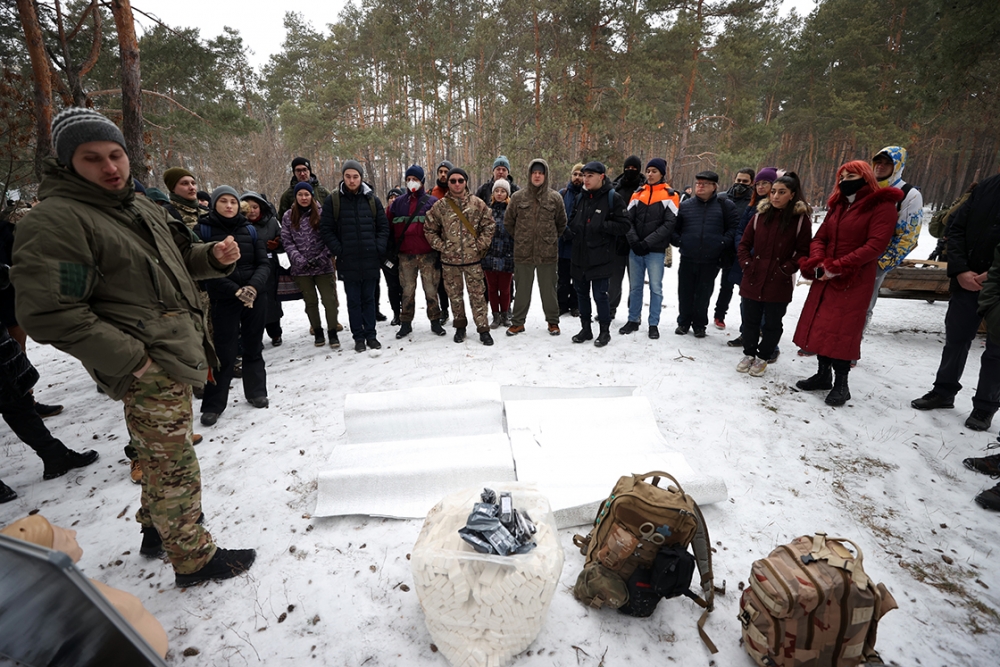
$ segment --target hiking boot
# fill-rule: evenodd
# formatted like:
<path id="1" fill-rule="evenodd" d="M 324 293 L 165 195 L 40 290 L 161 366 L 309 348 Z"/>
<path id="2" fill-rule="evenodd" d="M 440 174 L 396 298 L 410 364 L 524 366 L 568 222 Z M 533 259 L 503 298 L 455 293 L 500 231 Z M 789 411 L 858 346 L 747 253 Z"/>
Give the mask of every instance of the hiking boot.
<path id="1" fill-rule="evenodd" d="M 360 353 L 365 352 L 366 348 L 365 339 L 356 339 L 354 348 L 356 353 Z"/>
<path id="2" fill-rule="evenodd" d="M 593 339 L 591 320 L 581 318 L 581 331 L 577 334 L 571 337 L 572 343 L 582 343 Z"/>
<path id="3" fill-rule="evenodd" d="M 649 325 L 648 337 L 655 340 L 659 339 L 660 335 L 658 330 L 658 326 L 654 325 Z"/>
<path id="4" fill-rule="evenodd" d="M 35 412 L 43 419 L 57 415 L 63 412 L 64 406 L 60 405 L 48 405 L 37 402 L 35 402 L 34 407 Z"/>
<path id="5" fill-rule="evenodd" d="M 770 358 L 767 361 L 768 364 L 774 364 L 778 359 L 780 355 L 780 349 L 776 347 Z"/>
<path id="6" fill-rule="evenodd" d="M 95 462 L 99 459 L 99 453 L 93 450 L 88 450 L 84 452 L 78 452 L 67 449 L 65 452 L 52 459 L 46 460 L 44 462 L 43 480 L 50 480 L 64 475 L 72 469 L 85 467 Z"/>
<path id="7" fill-rule="evenodd" d="M 455 329 L 455 333 L 453 337 L 454 342 L 458 343 L 462 343 L 466 338 L 466 327 L 458 327 Z"/>
<path id="8" fill-rule="evenodd" d="M 338 322 L 335 327 L 336 332 L 340 332 L 344 330 L 344 329 L 343 325 Z"/>
<path id="9" fill-rule="evenodd" d="M 946 397 L 932 390 L 919 398 L 911 401 L 911 407 L 920 410 L 928 410 L 944 408 L 954 408 L 954 399 Z"/>
<path id="10" fill-rule="evenodd" d="M 388 320 L 387 316 L 382 313 L 382 312 L 377 310 L 376 313 L 375 318 L 377 322 L 382 322 Z"/>
<path id="11" fill-rule="evenodd" d="M 443 327 L 441 320 L 431 320 L 431 331 L 435 334 L 439 336 L 445 336 L 446 332 Z"/>
<path id="12" fill-rule="evenodd" d="M 410 322 L 401 322 L 400 327 L 398 331 L 395 335 L 396 339 L 401 339 L 407 336 L 412 333 L 412 326 Z"/>
<path id="13" fill-rule="evenodd" d="M 753 356 L 746 355 L 739 362 L 736 367 L 737 372 L 744 373 L 748 372 L 755 360 Z"/>
<path id="14" fill-rule="evenodd" d="M 141 527 L 142 540 L 139 552 L 142 556 L 152 559 L 158 559 L 166 555 L 162 545 L 162 539 L 154 526 Z"/>
<path id="15" fill-rule="evenodd" d="M 522 325 L 511 325 L 506 331 L 507 336 L 514 336 L 521 333 L 525 332 L 525 327 Z"/>
<path id="16" fill-rule="evenodd" d="M 825 404 L 836 407 L 844 405 L 851 397 L 848 385 L 848 373 L 844 373 L 836 372 L 835 376 L 833 388 L 826 397 Z"/>
<path id="17" fill-rule="evenodd" d="M 490 333 L 488 332 L 480 332 L 480 340 L 483 345 L 488 346 L 493 346 L 494 342 Z"/>
<path id="18" fill-rule="evenodd" d="M 336 333 L 332 332 L 329 337 L 329 346 L 334 349 L 339 349 L 341 345 L 338 337 Z"/>
<path id="19" fill-rule="evenodd" d="M 828 360 L 821 359 L 819 362 L 819 368 L 816 374 L 806 379 L 797 381 L 795 386 L 799 389 L 804 391 L 827 390 L 832 389 L 833 385 L 832 376 L 832 363 Z"/>
<path id="20" fill-rule="evenodd" d="M 580 314 L 579 308 L 574 307 L 570 309 L 570 313 L 571 317 L 577 318 L 581 315 Z"/>
<path id="21" fill-rule="evenodd" d="M 216 424 L 219 418 L 220 414 L 211 412 L 202 412 L 200 420 L 201 424 L 207 426 L 212 426 Z"/>
<path id="22" fill-rule="evenodd" d="M 258 408 L 267 408 L 269 405 L 269 400 L 267 396 L 256 396 L 258 397 L 249 398 L 248 401 L 253 407 Z"/>
<path id="23" fill-rule="evenodd" d="M 595 347 L 605 347 L 610 341 L 610 322 L 600 322 L 599 324 L 600 330 L 598 336 L 594 342 Z"/>
<path id="24" fill-rule="evenodd" d="M 366 339 L 367 347 L 374 350 L 379 350 L 382 346 L 380 342 L 374 337 Z"/>
<path id="25" fill-rule="evenodd" d="M 995 479 L 1000 479 L 1000 454 L 996 454 L 978 458 L 967 458 L 963 460 L 963 464 L 966 468 L 980 473 L 989 475 Z"/>
<path id="26" fill-rule="evenodd" d="M 196 434 L 192 434 L 192 445 L 196 445 L 200 444 L 203 440 L 203 436 L 200 434 L 194 433 Z"/>
<path id="27" fill-rule="evenodd" d="M 558 324 L 552 323 L 548 323 L 548 331 L 549 335 L 554 336 L 558 336 L 561 332 Z"/>
<path id="28" fill-rule="evenodd" d="M 217 548 L 215 553 L 211 560 L 198 571 L 188 574 L 175 574 L 175 584 L 179 587 L 185 587 L 211 580 L 222 580 L 232 578 L 249 570 L 255 560 L 256 554 L 255 550 L 251 549 L 230 550 L 221 548 Z"/>
<path id="29" fill-rule="evenodd" d="M 138 459 L 135 459 L 130 462 L 130 477 L 132 482 L 136 484 L 141 484 L 143 476 L 141 465 Z"/>
<path id="30" fill-rule="evenodd" d="M 992 488 L 983 491 L 975 497 L 975 502 L 985 509 L 990 509 L 996 511 L 1000 511 L 1000 483 Z"/>
<path id="31" fill-rule="evenodd" d="M 680 336 L 686 335 L 689 331 L 690 327 L 687 325 L 679 325 L 675 330 L 675 334 Z"/>
<path id="32" fill-rule="evenodd" d="M 755 377 L 759 377 L 763 375 L 767 368 L 768 362 L 763 359 L 755 359 L 751 365 L 748 372 L 749 375 Z"/>
<path id="33" fill-rule="evenodd" d="M 743 343 L 742 334 L 736 338 L 726 342 L 727 347 L 739 348 L 743 348 Z"/>
<path id="34" fill-rule="evenodd" d="M 500 311 L 494 311 L 492 314 L 492 320 L 490 326 L 491 329 L 497 329 L 501 326 L 502 322 L 502 317 Z"/>
<path id="35" fill-rule="evenodd" d="M 314 331 L 314 345 L 317 347 L 321 347 L 325 346 L 326 342 L 323 328 L 315 328 Z"/>
<path id="36" fill-rule="evenodd" d="M 722 330 L 726 329 L 726 325 L 723 319 L 719 318 L 714 318 L 714 325 L 717 329 Z"/>
<path id="37" fill-rule="evenodd" d="M 965 427 L 971 430 L 978 431 L 984 431 L 990 428 L 994 413 L 985 409 L 974 408 L 965 423 Z"/>
<path id="38" fill-rule="evenodd" d="M 512 314 L 510 310 L 501 313 L 501 317 L 502 319 L 501 323 L 501 327 L 508 327 L 512 326 Z"/>
<path id="39" fill-rule="evenodd" d="M 0 504 L 3 504 L 12 501 L 18 497 L 16 492 L 1 481 L 0 482 Z"/>
<path id="40" fill-rule="evenodd" d="M 697 338 L 705 338 L 707 334 L 705 327 L 694 327 L 694 336 Z"/>
<path id="41" fill-rule="evenodd" d="M 618 332 L 621 335 L 625 335 L 633 333 L 639 330 L 639 322 L 627 321 L 625 325 L 620 328 Z"/>
<path id="42" fill-rule="evenodd" d="M 400 316 L 397 312 L 390 322 L 390 326 L 399 326 L 401 323 Z"/>
<path id="43" fill-rule="evenodd" d="M 271 343 L 272 347 L 277 347 L 282 345 L 283 341 L 281 335 L 271 338 Z"/>

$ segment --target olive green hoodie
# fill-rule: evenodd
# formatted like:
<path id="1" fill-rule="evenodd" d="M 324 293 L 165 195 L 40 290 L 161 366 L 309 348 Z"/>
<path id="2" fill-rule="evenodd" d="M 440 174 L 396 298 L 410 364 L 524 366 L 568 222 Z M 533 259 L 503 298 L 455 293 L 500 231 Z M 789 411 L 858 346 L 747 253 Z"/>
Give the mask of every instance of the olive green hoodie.
<path id="1" fill-rule="evenodd" d="M 15 287 L 19 323 L 37 342 L 51 345 L 79 359 L 97 383 L 114 399 L 123 398 L 133 380 L 132 373 L 143 365 L 147 356 L 178 382 L 201 387 L 206 382 L 210 366 L 218 365 L 200 305 L 195 280 L 226 276 L 233 267 L 220 265 L 210 252 L 214 244 L 201 244 L 181 222 L 172 219 L 161 207 L 135 194 L 131 186 L 119 193 L 104 190 L 50 159 L 39 189 L 40 202 L 18 226 L 13 251 L 12 283 Z"/>

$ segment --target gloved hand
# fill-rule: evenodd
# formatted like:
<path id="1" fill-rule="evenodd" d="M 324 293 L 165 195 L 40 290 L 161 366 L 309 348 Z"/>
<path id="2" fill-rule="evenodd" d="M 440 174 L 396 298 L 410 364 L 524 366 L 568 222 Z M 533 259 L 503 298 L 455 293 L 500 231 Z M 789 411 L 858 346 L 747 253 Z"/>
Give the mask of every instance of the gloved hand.
<path id="1" fill-rule="evenodd" d="M 639 256 L 643 256 L 647 255 L 649 251 L 648 244 L 644 241 L 638 241 L 630 245 L 632 252 Z"/>
<path id="2" fill-rule="evenodd" d="M 266 246 L 268 250 L 273 251 L 280 247 L 281 243 L 279 238 L 275 238 L 266 242 Z"/>
<path id="3" fill-rule="evenodd" d="M 245 307 L 252 308 L 258 291 L 253 287 L 248 285 L 237 290 L 236 297 L 242 302 Z"/>
<path id="4" fill-rule="evenodd" d="M 306 262 L 306 267 L 311 270 L 318 270 L 320 267 L 318 258 L 309 258 Z"/>

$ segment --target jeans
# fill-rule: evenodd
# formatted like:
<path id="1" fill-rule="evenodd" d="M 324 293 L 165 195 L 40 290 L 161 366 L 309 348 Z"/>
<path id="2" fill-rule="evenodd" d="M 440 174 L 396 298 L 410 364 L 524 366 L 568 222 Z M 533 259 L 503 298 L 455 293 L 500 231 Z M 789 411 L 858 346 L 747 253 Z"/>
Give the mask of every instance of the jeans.
<path id="1" fill-rule="evenodd" d="M 865 330 L 870 322 L 876 302 L 878 298 L 880 289 L 887 275 L 892 269 L 884 270 L 880 268 L 877 268 L 876 272 L 874 288 L 867 314 L 865 324 Z"/>
<path id="2" fill-rule="evenodd" d="M 954 397 L 962 388 L 960 381 L 971 345 L 982 319 L 977 313 L 979 292 L 972 292 L 961 287 L 956 279 L 951 279 L 951 294 L 945 320 L 946 340 L 934 385 L 934 392 L 946 397 Z M 973 407 L 994 413 L 1000 406 L 1000 347 L 988 337 L 982 356 L 977 390 L 973 398 Z"/>
<path id="3" fill-rule="evenodd" d="M 344 281 L 351 333 L 354 340 L 369 340 L 376 338 L 375 321 L 376 306 L 375 299 L 375 292 L 380 280 L 376 279 L 369 279 Z"/>
<path id="4" fill-rule="evenodd" d="M 629 260 L 629 275 L 630 285 L 628 322 L 640 323 L 643 300 L 644 277 L 648 273 L 650 289 L 650 302 L 648 320 L 649 326 L 658 326 L 663 301 L 662 282 L 665 268 L 664 261 L 665 253 L 659 252 L 650 252 L 643 256 L 639 256 L 630 251 Z"/>
<path id="5" fill-rule="evenodd" d="M 678 271 L 678 306 L 679 312 L 677 320 L 678 325 L 682 327 L 692 326 L 696 329 L 707 329 L 708 319 L 708 312 L 715 279 L 719 271 L 716 263 L 702 263 L 685 260 L 682 256 Z"/>
<path id="6" fill-rule="evenodd" d="M 609 323 L 611 320 L 609 294 L 608 296 L 610 279 L 605 278 L 590 280 L 585 279 L 574 282 L 576 288 L 581 321 L 587 322 L 591 320 L 592 313 L 590 295 L 592 289 L 597 309 L 597 321 L 603 323 Z"/>
<path id="7" fill-rule="evenodd" d="M 742 299 L 743 325 L 742 334 L 744 355 L 766 360 L 772 357 L 783 332 L 782 319 L 787 309 L 788 303 L 763 302 L 750 299 Z"/>

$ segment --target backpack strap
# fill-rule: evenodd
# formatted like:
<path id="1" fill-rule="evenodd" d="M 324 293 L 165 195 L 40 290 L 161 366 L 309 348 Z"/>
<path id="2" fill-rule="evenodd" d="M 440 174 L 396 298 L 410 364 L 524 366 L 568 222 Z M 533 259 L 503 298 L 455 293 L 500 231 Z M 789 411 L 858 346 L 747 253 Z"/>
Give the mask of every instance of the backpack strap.
<path id="1" fill-rule="evenodd" d="M 905 183 L 901 189 L 904 195 L 903 199 L 897 202 L 896 205 L 897 213 L 901 211 L 901 206 L 908 193 L 915 187 L 909 183 Z"/>
<path id="2" fill-rule="evenodd" d="M 468 220 L 461 208 L 456 204 L 454 200 L 450 198 L 445 198 L 448 204 L 467 230 L 472 234 L 474 238 L 478 238 L 478 233 Z"/>
<path id="3" fill-rule="evenodd" d="M 210 226 L 206 223 L 199 223 L 195 226 L 196 232 L 201 239 L 206 242 L 210 239 L 211 233 Z"/>
<path id="4" fill-rule="evenodd" d="M 710 536 L 700 508 L 692 498 L 692 503 L 697 525 L 691 544 L 701 578 L 701 586 L 704 600 L 693 595 L 689 596 L 700 606 L 703 606 L 704 610 L 697 624 L 699 635 L 712 654 L 719 652 L 716 646 L 711 640 L 704 629 L 709 614 L 714 608 L 714 575 L 712 565 Z"/>
<path id="5" fill-rule="evenodd" d="M 257 230 L 254 224 L 248 223 L 246 226 L 254 244 L 256 244 L 258 240 L 258 235 Z"/>

